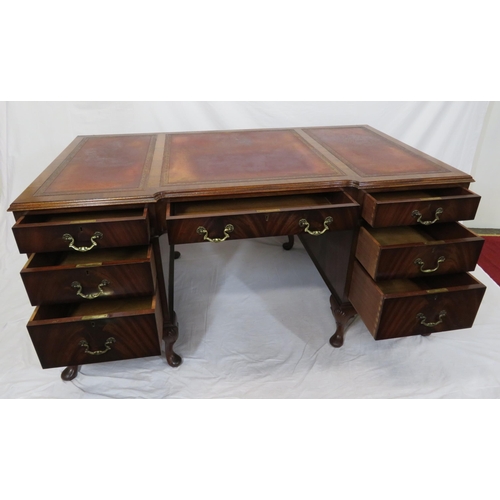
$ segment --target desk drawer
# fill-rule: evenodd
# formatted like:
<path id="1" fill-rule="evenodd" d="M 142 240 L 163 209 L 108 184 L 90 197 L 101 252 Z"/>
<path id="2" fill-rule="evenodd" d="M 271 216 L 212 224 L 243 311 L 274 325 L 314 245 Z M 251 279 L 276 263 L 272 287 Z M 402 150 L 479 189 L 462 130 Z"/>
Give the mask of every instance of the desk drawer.
<path id="1" fill-rule="evenodd" d="M 467 328 L 472 326 L 484 294 L 486 287 L 467 273 L 421 278 L 392 280 L 375 283 L 357 261 L 354 265 L 349 296 L 350 301 L 376 340 L 418 335 L 426 335 L 437 332 Z"/>
<path id="2" fill-rule="evenodd" d="M 161 313 L 155 297 L 143 297 L 143 298 L 102 301 L 98 303 L 70 304 L 55 306 L 46 305 L 37 307 L 27 327 L 39 359 L 43 368 L 77 365 L 142 357 L 160 355 Z"/>
<path id="3" fill-rule="evenodd" d="M 421 224 L 427 226 L 435 223 L 468 220 L 474 219 L 481 197 L 464 188 L 455 187 L 451 188 L 407 191 L 393 191 L 374 193 L 366 193 L 363 204 L 362 217 L 373 227 L 385 227 Z"/>
<path id="4" fill-rule="evenodd" d="M 127 209 L 129 210 L 103 211 L 80 213 L 41 214 L 28 214 L 19 218 L 12 228 L 20 253 L 30 253 L 64 251 L 90 251 L 100 248 L 147 245 L 150 239 L 147 209 Z"/>
<path id="5" fill-rule="evenodd" d="M 422 226 L 408 226 L 389 228 L 378 228 L 362 227 L 360 230 L 356 250 L 356 256 L 370 276 L 375 280 L 380 280 L 456 273 L 460 272 L 473 271 L 478 260 L 484 241 L 459 223 L 445 223 L 426 227 Z"/>
<path id="6" fill-rule="evenodd" d="M 116 298 L 125 296 L 134 297 L 154 294 L 155 286 L 155 275 L 152 246 L 138 246 L 125 248 L 99 249 L 87 253 L 75 252 L 59 252 L 32 254 L 21 272 L 21 276 L 32 305 L 78 302 Z"/>
<path id="7" fill-rule="evenodd" d="M 360 212 L 360 206 L 347 194 L 341 191 L 325 194 L 295 195 L 272 197 L 192 202 L 171 204 L 167 217 L 167 227 L 170 243 L 175 244 L 209 241 L 219 242 L 223 240 L 284 235 L 292 235 L 304 232 L 312 232 L 317 234 L 330 230 L 342 230 L 357 226 Z"/>

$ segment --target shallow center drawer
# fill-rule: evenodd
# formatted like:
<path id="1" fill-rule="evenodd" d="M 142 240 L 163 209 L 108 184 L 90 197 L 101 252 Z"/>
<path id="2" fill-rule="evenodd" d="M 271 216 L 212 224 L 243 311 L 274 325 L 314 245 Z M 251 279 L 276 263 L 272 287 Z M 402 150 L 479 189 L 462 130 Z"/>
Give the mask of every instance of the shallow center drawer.
<path id="1" fill-rule="evenodd" d="M 327 231 L 348 229 L 357 226 L 360 212 L 360 208 L 357 202 L 344 192 L 339 191 L 325 194 L 310 194 L 255 198 L 231 199 L 173 203 L 169 205 L 167 213 L 167 227 L 170 243 L 175 244 L 209 241 L 218 242 L 233 239 L 299 234 L 304 232 L 319 235 Z"/>
<path id="2" fill-rule="evenodd" d="M 20 273 L 32 305 L 100 300 L 125 296 L 131 297 L 154 294 L 155 286 L 155 273 L 152 246 L 139 246 L 122 248 L 100 249 L 88 253 L 72 252 L 33 253 Z"/>
<path id="3" fill-rule="evenodd" d="M 407 226 L 388 228 L 376 228 L 364 227 L 360 228 L 356 249 L 356 256 L 370 276 L 375 280 L 434 275 L 473 271 L 476 265 L 485 239 L 479 237 L 459 223 L 444 223 L 427 227 L 421 226 Z"/>
<path id="4" fill-rule="evenodd" d="M 424 278 L 402 279 L 374 282 L 359 263 L 355 261 L 349 293 L 349 299 L 369 330 L 376 340 L 418 335 L 427 335 L 431 333 L 472 327 L 475 318 L 485 292 L 486 287 L 469 274 L 465 273 Z"/>
<path id="5" fill-rule="evenodd" d="M 480 196 L 462 187 L 454 187 L 452 188 L 412 190 L 408 191 L 392 191 L 372 193 L 366 193 L 363 202 L 362 218 L 373 227 L 381 227 L 398 226 L 418 224 L 426 226 L 442 222 L 448 222 L 474 219 L 480 200 Z"/>
<path id="6" fill-rule="evenodd" d="M 162 320 L 157 298 L 153 296 L 130 299 L 121 299 L 91 303 L 57 305 L 46 305 L 37 307 L 27 326 L 32 341 L 43 368 L 48 368 L 136 358 L 161 354 L 160 339 Z"/>
<path id="7" fill-rule="evenodd" d="M 102 248 L 142 245 L 148 245 L 150 240 L 148 214 L 146 207 L 136 209 L 97 211 L 84 213 L 28 214 L 20 217 L 12 228 L 20 253 L 50 252 L 67 250 L 72 251 L 87 252 Z"/>

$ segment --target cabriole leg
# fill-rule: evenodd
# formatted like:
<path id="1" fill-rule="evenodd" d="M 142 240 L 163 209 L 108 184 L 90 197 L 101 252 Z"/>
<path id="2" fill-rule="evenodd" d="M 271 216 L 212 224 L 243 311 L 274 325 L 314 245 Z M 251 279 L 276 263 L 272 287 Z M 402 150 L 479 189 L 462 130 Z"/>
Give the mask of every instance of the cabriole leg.
<path id="1" fill-rule="evenodd" d="M 165 343 L 166 359 L 168 364 L 173 367 L 178 367 L 182 362 L 182 358 L 174 352 L 173 347 L 178 338 L 178 327 L 176 315 L 174 309 L 174 260 L 180 257 L 180 253 L 176 251 L 174 245 L 170 245 L 169 260 L 168 292 L 169 323 L 164 326 L 164 333 L 163 338 Z"/>
<path id="2" fill-rule="evenodd" d="M 293 235 L 289 235 L 288 238 L 288 242 L 287 242 L 282 245 L 285 250 L 291 250 L 294 244 L 294 237 Z"/>
<path id="3" fill-rule="evenodd" d="M 345 332 L 354 319 L 357 313 L 352 305 L 348 303 L 344 304 L 339 304 L 333 296 L 332 296 L 330 300 L 332 312 L 334 316 L 337 325 L 337 329 L 334 335 L 330 339 L 330 344 L 337 349 L 343 345 Z"/>
<path id="4" fill-rule="evenodd" d="M 176 318 L 174 312 L 173 320 L 175 324 L 169 324 L 164 327 L 164 332 L 163 339 L 165 343 L 166 359 L 168 364 L 172 367 L 178 367 L 182 362 L 182 358 L 178 354 L 173 351 L 174 345 L 178 338 L 178 328 Z"/>

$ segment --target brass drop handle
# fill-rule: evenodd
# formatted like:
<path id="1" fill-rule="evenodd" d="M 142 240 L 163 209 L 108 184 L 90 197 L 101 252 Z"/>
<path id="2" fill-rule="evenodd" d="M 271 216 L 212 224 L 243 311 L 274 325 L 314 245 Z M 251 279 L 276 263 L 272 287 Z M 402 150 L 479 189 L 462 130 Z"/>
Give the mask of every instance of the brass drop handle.
<path id="1" fill-rule="evenodd" d="M 77 289 L 76 295 L 89 300 L 95 299 L 101 296 L 105 293 L 103 289 L 102 288 L 110 284 L 111 283 L 107 280 L 105 279 L 101 281 L 101 282 L 98 286 L 98 292 L 96 292 L 88 294 L 83 294 L 82 291 L 82 285 L 77 281 L 72 282 L 71 285 L 72 287 Z"/>
<path id="2" fill-rule="evenodd" d="M 202 226 L 198 227 L 196 232 L 199 234 L 204 236 L 202 240 L 215 243 L 222 242 L 228 239 L 231 236 L 227 233 L 234 231 L 234 226 L 231 224 L 227 224 L 224 229 L 224 235 L 226 235 L 222 238 L 210 238 L 208 235 L 208 230 Z"/>
<path id="3" fill-rule="evenodd" d="M 443 322 L 443 318 L 446 316 L 446 312 L 447 311 L 443 310 L 439 313 L 439 317 L 437 322 L 426 322 L 426 317 L 424 314 L 420 313 L 416 316 L 417 320 L 421 320 L 420 323 L 425 326 L 429 327 L 433 327 L 438 325 Z"/>
<path id="4" fill-rule="evenodd" d="M 439 215 L 441 215 L 444 211 L 444 209 L 440 207 L 441 208 L 437 208 L 435 212 L 435 216 L 434 220 L 430 221 L 423 221 L 422 219 L 422 215 L 418 210 L 414 210 L 412 213 L 413 218 L 414 217 L 418 217 L 417 222 L 418 223 L 425 225 L 429 225 L 433 224 L 439 220 Z"/>
<path id="5" fill-rule="evenodd" d="M 79 341 L 79 346 L 84 347 L 85 347 L 85 354 L 94 355 L 98 356 L 101 355 L 105 354 L 107 352 L 111 349 L 111 344 L 117 341 L 114 337 L 110 337 L 106 340 L 104 345 L 105 349 L 102 350 L 92 351 L 89 350 L 89 344 L 84 340 Z"/>
<path id="6" fill-rule="evenodd" d="M 329 228 L 328 225 L 332 223 L 333 222 L 333 218 L 329 216 L 325 219 L 324 224 L 324 229 L 320 231 L 311 231 L 309 228 L 310 225 L 306 219 L 303 219 L 299 220 L 299 226 L 304 228 L 304 232 L 314 236 L 318 236 L 324 234 L 327 230 L 328 232 Z"/>
<path id="7" fill-rule="evenodd" d="M 66 233 L 62 236 L 62 239 L 69 242 L 69 248 L 71 248 L 77 251 L 81 252 L 85 252 L 89 251 L 94 248 L 97 244 L 96 240 L 102 238 L 104 235 L 100 232 L 96 231 L 90 240 L 91 240 L 92 245 L 88 247 L 78 247 L 74 246 L 74 239 L 70 234 Z"/>
<path id="8" fill-rule="evenodd" d="M 424 265 L 425 265 L 422 259 L 418 258 L 414 261 L 414 265 L 420 266 L 420 271 L 424 273 L 430 273 L 434 272 L 438 270 L 440 264 L 446 260 L 444 256 L 440 256 L 437 261 L 437 264 L 435 268 L 431 269 L 423 269 Z"/>

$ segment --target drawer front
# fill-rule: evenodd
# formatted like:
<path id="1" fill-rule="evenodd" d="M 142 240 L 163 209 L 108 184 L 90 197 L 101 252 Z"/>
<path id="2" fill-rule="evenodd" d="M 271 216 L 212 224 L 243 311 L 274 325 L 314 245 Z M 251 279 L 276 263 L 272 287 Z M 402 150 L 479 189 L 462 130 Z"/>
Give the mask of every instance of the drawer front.
<path id="1" fill-rule="evenodd" d="M 122 297 L 150 296 L 154 294 L 155 286 L 155 276 L 153 259 L 151 246 L 142 249 L 143 259 L 137 257 L 138 252 L 133 249 L 129 252 L 121 249 L 119 253 L 129 256 L 127 260 L 68 265 L 65 260 L 62 265 L 39 267 L 36 263 L 47 264 L 53 263 L 49 257 L 58 257 L 51 254 L 33 254 L 21 273 L 24 284 L 32 305 L 91 301 Z M 113 253 L 113 250 L 102 250 L 93 255 L 102 258 L 104 253 Z"/>
<path id="2" fill-rule="evenodd" d="M 149 244 L 150 236 L 147 209 L 139 210 L 113 211 L 106 212 L 44 215 L 29 214 L 20 218 L 13 227 L 13 231 L 20 253 L 28 253 L 65 251 L 91 251 L 98 248 L 104 248 L 141 245 Z"/>
<path id="3" fill-rule="evenodd" d="M 480 200 L 479 196 L 462 187 L 442 190 L 436 190 L 435 196 L 431 193 L 422 193 L 417 191 L 377 193 L 366 194 L 363 202 L 362 217 L 373 227 L 383 227 L 421 224 L 427 226 L 435 223 L 468 220 L 474 219 Z"/>
<path id="4" fill-rule="evenodd" d="M 359 217 L 359 206 L 353 206 L 328 209 L 318 209 L 250 214 L 204 217 L 185 219 L 172 219 L 167 222 L 167 226 L 170 243 L 174 244 L 191 243 L 207 241 L 228 240 L 259 237 L 289 235 L 307 232 L 318 232 L 348 229 L 357 226 Z"/>
<path id="5" fill-rule="evenodd" d="M 427 335 L 438 332 L 468 328 L 472 327 L 486 288 L 475 289 L 444 292 L 424 296 L 412 297 L 389 298 L 385 300 L 381 313 L 380 324 L 375 338 L 378 340 L 416 335 Z"/>
<path id="6" fill-rule="evenodd" d="M 349 299 L 376 340 L 402 337 L 414 335 L 426 335 L 437 332 L 467 328 L 472 326 L 485 292 L 486 287 L 466 273 L 425 279 L 395 280 L 379 283 L 375 283 L 359 264 L 354 263 Z"/>
<path id="7" fill-rule="evenodd" d="M 27 327 L 35 349 L 43 368 L 49 368 L 137 358 L 157 355 L 161 353 L 159 330 L 161 326 L 161 314 L 157 309 L 131 312 L 127 311 L 109 314 L 101 314 L 71 318 L 58 318 L 49 313 L 50 319 L 37 319 L 45 317 L 47 309 L 56 306 L 40 306 L 35 312 Z"/>
<path id="8" fill-rule="evenodd" d="M 291 235 L 307 232 L 319 235 L 327 231 L 348 229 L 359 226 L 360 205 L 344 191 L 335 192 L 234 199 L 208 200 L 174 203 L 167 209 L 167 229 L 170 243 L 174 244 L 210 241 L 217 242 L 233 239 Z"/>
<path id="9" fill-rule="evenodd" d="M 484 240 L 460 225 L 455 223 L 438 226 L 443 228 L 442 234 L 433 230 L 435 238 L 430 237 L 423 228 L 421 237 L 413 227 L 393 228 L 382 232 L 394 231 L 394 235 L 384 234 L 378 235 L 383 231 L 361 228 L 356 249 L 356 256 L 370 276 L 376 281 L 381 280 L 447 274 L 471 271 L 475 269 L 483 244 Z M 393 244 L 386 244 L 389 240 Z"/>

